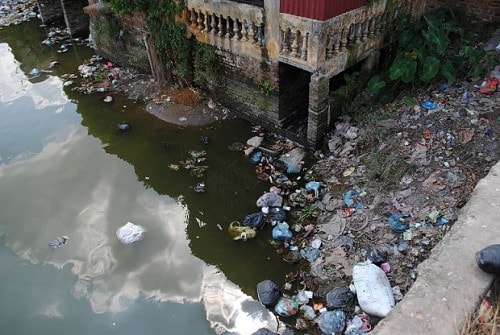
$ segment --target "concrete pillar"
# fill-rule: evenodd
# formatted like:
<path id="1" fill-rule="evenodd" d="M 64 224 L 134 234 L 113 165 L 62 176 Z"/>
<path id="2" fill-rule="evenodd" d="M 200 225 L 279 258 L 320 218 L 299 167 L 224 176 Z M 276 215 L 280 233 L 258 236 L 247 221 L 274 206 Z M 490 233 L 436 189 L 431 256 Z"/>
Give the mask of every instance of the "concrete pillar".
<path id="1" fill-rule="evenodd" d="M 84 37 L 88 36 L 89 30 L 89 22 L 90 20 L 88 15 L 84 13 L 83 8 L 89 5 L 88 0 L 60 0 L 63 11 L 67 29 L 71 37 Z"/>
<path id="2" fill-rule="evenodd" d="M 329 78 L 320 75 L 315 72 L 311 77 L 309 88 L 309 100 L 308 117 L 307 138 L 309 145 L 313 148 L 317 148 L 325 133 L 329 126 L 329 115 L 330 111 L 329 104 Z"/>
<path id="3" fill-rule="evenodd" d="M 53 23 L 62 22 L 64 21 L 64 16 L 62 8 L 61 0 L 37 0 L 37 3 L 43 24 L 48 25 Z"/>
<path id="4" fill-rule="evenodd" d="M 369 80 L 376 72 L 378 68 L 380 56 L 380 51 L 376 50 L 375 50 L 370 53 L 370 55 L 363 60 L 361 66 L 360 76 L 360 80 L 365 82 Z"/>
<path id="5" fill-rule="evenodd" d="M 280 0 L 264 0 L 265 17 L 265 27 L 266 47 L 269 58 L 273 61 L 277 62 L 279 58 L 280 44 L 281 35 L 279 26 L 280 4 Z"/>

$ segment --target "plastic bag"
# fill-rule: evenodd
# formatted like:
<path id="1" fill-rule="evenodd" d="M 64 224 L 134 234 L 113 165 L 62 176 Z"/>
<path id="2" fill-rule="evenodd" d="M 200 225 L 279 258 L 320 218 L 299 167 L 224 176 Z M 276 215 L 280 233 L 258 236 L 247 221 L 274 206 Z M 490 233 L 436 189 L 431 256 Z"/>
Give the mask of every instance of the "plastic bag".
<path id="1" fill-rule="evenodd" d="M 283 241 L 290 239 L 292 236 L 292 232 L 290 231 L 288 223 L 285 222 L 281 222 L 276 224 L 272 231 L 272 236 L 274 240 Z"/>
<path id="2" fill-rule="evenodd" d="M 300 255 L 305 259 L 311 263 L 319 256 L 319 250 L 311 246 L 309 246 L 305 248 L 300 250 Z"/>
<path id="3" fill-rule="evenodd" d="M 344 329 L 346 322 L 346 316 L 344 312 L 340 310 L 334 310 L 332 311 L 326 311 L 320 314 L 317 319 L 317 323 L 322 332 L 326 334 L 340 334 Z"/>
<path id="4" fill-rule="evenodd" d="M 338 308 L 345 308 L 351 305 L 354 299 L 354 295 L 349 287 L 338 287 L 329 291 L 326 296 L 327 307 L 335 309 Z"/>
<path id="5" fill-rule="evenodd" d="M 262 304 L 266 306 L 270 306 L 276 303 L 282 294 L 280 289 L 277 284 L 276 284 L 270 280 L 265 280 L 257 283 L 257 291 L 258 299 Z"/>
<path id="6" fill-rule="evenodd" d="M 494 244 L 484 248 L 475 254 L 476 261 L 480 269 L 488 273 L 497 275 L 500 274 L 500 244 Z"/>
<path id="7" fill-rule="evenodd" d="M 61 247 L 66 244 L 69 239 L 67 236 L 60 236 L 48 243 L 49 248 L 54 249 Z"/>
<path id="8" fill-rule="evenodd" d="M 235 240 L 241 240 L 246 241 L 249 239 L 256 238 L 254 237 L 258 234 L 257 233 L 253 228 L 245 226 L 242 226 L 238 221 L 234 221 L 229 224 L 228 228 L 228 232 L 231 237 Z"/>
<path id="9" fill-rule="evenodd" d="M 303 305 L 299 308 L 303 313 L 304 317 L 309 320 L 312 320 L 316 317 L 316 313 L 313 307 L 308 305 Z"/>
<path id="10" fill-rule="evenodd" d="M 361 308 L 366 313 L 383 318 L 387 315 L 395 304 L 393 292 L 389 282 L 383 270 L 374 264 L 367 262 L 359 263 L 354 266 L 352 275 L 358 301 Z"/>
<path id="11" fill-rule="evenodd" d="M 243 221 L 243 225 L 248 227 L 262 229 L 264 226 L 265 222 L 264 218 L 264 214 L 262 212 L 259 212 L 251 214 L 245 216 Z"/>
<path id="12" fill-rule="evenodd" d="M 130 222 L 126 222 L 128 223 L 121 227 L 117 228 L 116 234 L 121 243 L 128 244 L 141 240 L 142 240 L 145 231 L 143 227 L 139 225 L 136 225 Z"/>
<path id="13" fill-rule="evenodd" d="M 274 311 L 279 315 L 285 317 L 292 316 L 296 314 L 299 308 L 299 306 L 296 300 L 292 298 L 282 296 L 279 300 L 275 306 Z"/>
<path id="14" fill-rule="evenodd" d="M 280 207 L 270 207 L 268 211 L 267 216 L 271 222 L 274 221 L 278 222 L 282 222 L 286 220 L 286 213 L 284 209 Z"/>
<path id="15" fill-rule="evenodd" d="M 282 196 L 274 192 L 267 192 L 261 196 L 257 199 L 256 204 L 259 207 L 281 207 L 283 203 L 283 199 Z"/>

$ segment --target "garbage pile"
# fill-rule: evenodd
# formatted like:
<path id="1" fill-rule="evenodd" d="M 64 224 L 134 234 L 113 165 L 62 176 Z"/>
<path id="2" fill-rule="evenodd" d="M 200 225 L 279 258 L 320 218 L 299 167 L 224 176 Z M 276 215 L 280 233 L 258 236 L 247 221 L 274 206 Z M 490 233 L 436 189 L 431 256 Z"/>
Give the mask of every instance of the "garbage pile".
<path id="1" fill-rule="evenodd" d="M 287 277 L 279 289 L 284 300 L 271 307 L 279 317 L 295 316 L 297 329 L 319 328 L 324 333 L 363 334 L 376 325 L 405 294 L 418 276 L 417 265 L 426 258 L 456 220 L 461 209 L 468 200 L 476 184 L 500 158 L 498 135 L 500 131 L 499 89 L 500 69 L 500 65 L 494 67 L 488 77 L 472 81 L 463 81 L 432 86 L 426 91 L 402 97 L 374 112 L 373 119 L 357 124 L 351 117 L 344 116 L 337 120 L 335 127 L 326 137 L 324 149 L 313 152 L 314 164 L 305 163 L 310 158 L 307 152 L 297 144 L 264 131 L 260 126 L 253 129 L 256 135 L 243 144 L 233 144 L 230 149 L 244 151 L 253 165 L 259 180 L 269 182 L 270 188 L 255 204 L 261 209 L 264 223 L 272 226 L 273 245 L 286 262 L 297 265 L 298 272 Z M 359 280 L 359 269 L 374 271 L 369 280 Z M 482 258 L 490 249 L 478 253 L 478 263 L 487 269 L 489 264 Z M 299 297 L 304 291 L 312 292 L 312 298 L 303 303 Z M 346 303 L 336 304 L 331 302 L 333 295 L 340 295 Z M 377 296 L 370 299 L 362 296 L 367 292 Z M 377 306 L 366 305 L 368 301 L 375 302 Z M 376 288 L 370 286 L 382 283 Z"/>
<path id="2" fill-rule="evenodd" d="M 2 1 L 0 4 L 0 26 L 8 26 L 12 24 L 17 25 L 23 22 L 29 21 L 32 18 L 37 17 L 37 2 L 32 0 L 10 0 L 8 1 Z"/>

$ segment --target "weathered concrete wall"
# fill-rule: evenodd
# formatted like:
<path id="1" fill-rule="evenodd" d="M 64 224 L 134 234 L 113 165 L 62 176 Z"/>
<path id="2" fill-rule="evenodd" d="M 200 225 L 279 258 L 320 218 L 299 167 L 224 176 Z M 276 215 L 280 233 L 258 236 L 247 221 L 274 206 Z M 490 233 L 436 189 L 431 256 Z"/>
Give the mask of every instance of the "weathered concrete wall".
<path id="1" fill-rule="evenodd" d="M 427 0 L 426 12 L 443 6 L 455 6 L 465 10 L 469 18 L 476 22 L 485 22 L 500 23 L 500 1 L 496 0 L 479 0 L 475 1 L 461 0 Z"/>
<path id="2" fill-rule="evenodd" d="M 231 111 L 235 112 L 249 120 L 270 127 L 276 127 L 281 125 L 279 113 L 278 91 L 275 89 L 267 93 L 262 91 L 261 85 L 265 82 L 272 86 L 277 87 L 278 75 L 278 69 L 276 65 L 258 63 L 254 59 L 243 57 L 218 50 L 217 52 L 219 61 L 218 68 L 218 75 L 213 86 L 212 93 L 215 99 L 224 103 Z"/>
<path id="3" fill-rule="evenodd" d="M 39 9 L 41 18 L 43 23 L 47 25 L 55 23 L 64 22 L 64 15 L 62 7 L 61 0 L 37 0 L 37 4 Z"/>
<path id="4" fill-rule="evenodd" d="M 87 37 L 89 32 L 89 17 L 86 15 L 84 15 L 83 8 L 88 5 L 88 0 L 61 0 L 62 8 L 64 15 L 64 19 L 69 33 L 71 37 L 80 37 L 84 36 Z"/>
<path id="5" fill-rule="evenodd" d="M 145 42 L 146 32 L 145 21 L 143 15 L 139 13 L 132 17 L 121 18 L 112 13 L 110 7 L 105 7 L 96 0 L 90 0 L 91 4 L 85 8 L 85 13 L 89 15 L 90 19 L 90 30 L 92 37 L 93 43 L 99 55 L 109 60 L 122 66 L 132 67 L 144 73 L 151 73 L 151 69 Z"/>
<path id="6" fill-rule="evenodd" d="M 37 3 L 42 21 L 46 25 L 62 23 L 64 22 L 71 37 L 80 37 L 88 35 L 89 31 L 89 17 L 83 13 L 83 8 L 88 5 L 88 0 L 37 0 Z"/>

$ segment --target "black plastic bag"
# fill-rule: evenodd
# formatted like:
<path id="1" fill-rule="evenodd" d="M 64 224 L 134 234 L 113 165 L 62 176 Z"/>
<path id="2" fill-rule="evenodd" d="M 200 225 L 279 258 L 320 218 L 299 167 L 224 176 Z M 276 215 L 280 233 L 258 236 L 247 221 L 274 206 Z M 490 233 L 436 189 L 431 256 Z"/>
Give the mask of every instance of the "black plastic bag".
<path id="1" fill-rule="evenodd" d="M 258 299 L 263 305 L 268 306 L 272 306 L 278 301 L 282 294 L 280 288 L 275 283 L 270 280 L 265 280 L 257 283 L 257 289 Z"/>
<path id="2" fill-rule="evenodd" d="M 376 265 L 379 266 L 384 263 L 387 262 L 387 256 L 388 258 L 387 252 L 377 249 L 368 249 L 366 253 L 366 258 Z"/>
<path id="3" fill-rule="evenodd" d="M 286 212 L 283 208 L 279 207 L 271 207 L 269 208 L 269 212 L 267 215 L 268 219 L 272 222 L 273 221 L 282 222 L 286 221 Z"/>
<path id="4" fill-rule="evenodd" d="M 487 247 L 476 253 L 475 257 L 479 268 L 488 273 L 493 274 L 500 275 L 500 244 L 495 244 Z"/>
<path id="5" fill-rule="evenodd" d="M 265 224 L 264 215 L 261 211 L 256 213 L 250 214 L 245 216 L 243 221 L 243 225 L 249 227 L 258 229 L 262 229 L 263 228 Z"/>
<path id="6" fill-rule="evenodd" d="M 353 303 L 354 298 L 354 294 L 352 292 L 349 287 L 338 287 L 329 291 L 326 296 L 327 304 L 327 308 L 338 309 L 345 308 L 349 306 Z"/>

